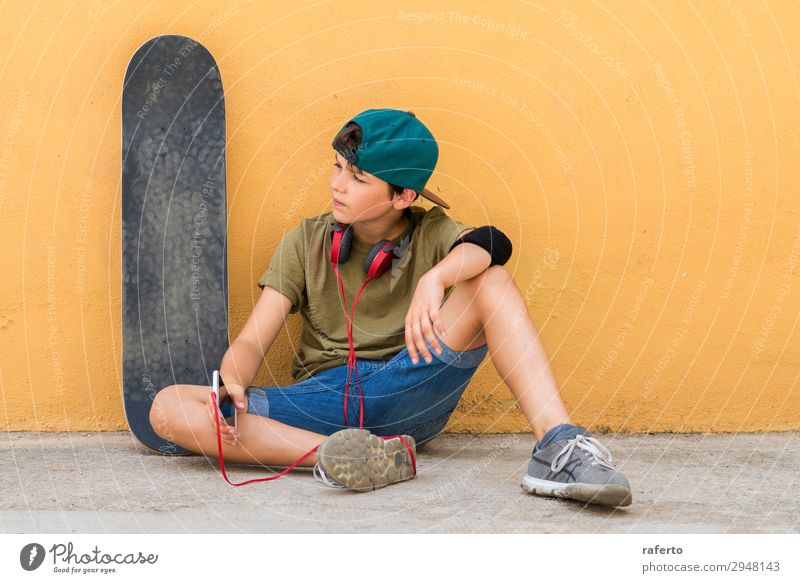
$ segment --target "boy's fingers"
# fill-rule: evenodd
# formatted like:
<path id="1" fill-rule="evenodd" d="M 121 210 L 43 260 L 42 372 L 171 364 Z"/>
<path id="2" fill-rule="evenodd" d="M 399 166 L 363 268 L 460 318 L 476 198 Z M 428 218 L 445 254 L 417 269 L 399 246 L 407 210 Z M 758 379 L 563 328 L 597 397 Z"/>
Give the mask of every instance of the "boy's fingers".
<path id="1" fill-rule="evenodd" d="M 216 418 L 217 414 L 215 411 L 214 399 L 209 395 L 207 402 L 207 413 L 212 426 L 216 427 Z M 228 424 L 221 412 L 219 413 L 220 425 L 221 429 L 224 431 Z"/>
<path id="2" fill-rule="evenodd" d="M 432 358 L 428 350 L 426 342 L 421 330 L 421 324 L 417 323 L 414 327 L 414 337 L 417 350 L 421 353 L 423 357 L 426 362 L 430 362 Z"/>
<path id="3" fill-rule="evenodd" d="M 438 339 L 436 336 L 430 323 L 430 319 L 426 319 L 423 324 L 425 336 L 428 340 L 428 342 L 437 354 L 442 354 L 442 349 Z"/>
<path id="4" fill-rule="evenodd" d="M 417 327 L 412 325 L 412 331 L 408 332 L 409 339 L 408 341 L 409 351 L 409 355 L 413 363 L 416 364 L 419 362 L 420 356 L 424 358 L 424 354 L 422 352 L 420 348 L 421 344 L 418 340 L 418 333 L 415 333 Z"/>
<path id="5" fill-rule="evenodd" d="M 234 405 L 238 410 L 242 411 L 245 409 L 246 405 L 243 391 L 240 390 L 238 386 L 229 390 L 231 400 Z"/>
<path id="6" fill-rule="evenodd" d="M 223 442 L 231 446 L 237 445 L 238 441 L 238 433 L 235 428 L 229 425 L 220 412 L 219 416 L 220 420 L 220 437 Z M 217 413 L 215 411 L 214 400 L 209 394 L 206 410 L 213 429 L 216 428 L 216 417 Z"/>
<path id="7" fill-rule="evenodd" d="M 439 332 L 442 336 L 446 336 L 446 331 L 443 322 L 441 321 L 439 309 L 437 308 L 433 308 L 430 313 L 431 319 L 435 327 Z"/>
<path id="8" fill-rule="evenodd" d="M 228 444 L 234 445 L 238 440 L 238 433 L 235 428 L 227 424 L 226 420 L 221 417 L 220 432 L 221 439 Z M 213 411 L 213 404 L 212 409 L 208 410 L 208 413 L 212 423 L 212 427 L 216 427 L 215 415 Z"/>
<path id="9" fill-rule="evenodd" d="M 406 325 L 405 334 L 405 338 L 410 358 L 415 364 L 418 360 L 417 354 L 416 350 L 414 346 L 414 340 L 412 335 L 411 324 L 409 320 Z"/>
<path id="10" fill-rule="evenodd" d="M 426 362 L 430 363 L 434 359 L 431 353 L 431 349 L 435 350 L 438 343 L 433 332 L 429 315 L 425 313 L 422 318 L 420 324 L 421 331 L 420 335 Z"/>

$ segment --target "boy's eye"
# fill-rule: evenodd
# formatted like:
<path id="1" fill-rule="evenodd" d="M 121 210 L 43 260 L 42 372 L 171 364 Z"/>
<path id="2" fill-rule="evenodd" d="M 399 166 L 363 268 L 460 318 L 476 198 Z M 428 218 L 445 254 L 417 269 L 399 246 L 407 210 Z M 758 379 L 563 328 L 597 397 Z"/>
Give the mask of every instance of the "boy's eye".
<path id="1" fill-rule="evenodd" d="M 354 172 L 353 176 L 355 181 L 364 183 L 364 180 L 359 179 L 357 175 Z M 337 162 L 334 162 L 333 165 L 341 169 L 341 165 Z"/>

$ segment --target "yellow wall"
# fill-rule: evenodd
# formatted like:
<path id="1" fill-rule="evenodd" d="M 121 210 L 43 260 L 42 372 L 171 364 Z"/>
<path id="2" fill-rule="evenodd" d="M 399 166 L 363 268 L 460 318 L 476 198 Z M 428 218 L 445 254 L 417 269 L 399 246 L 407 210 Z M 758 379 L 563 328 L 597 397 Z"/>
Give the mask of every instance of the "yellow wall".
<path id="1" fill-rule="evenodd" d="M 555 372 L 575 419 L 591 428 L 634 431 L 740 431 L 800 429 L 800 335 L 796 330 L 800 308 L 800 160 L 798 155 L 800 42 L 794 29 L 800 10 L 794 2 L 536 2 L 408 3 L 386 2 L 152 2 L 101 0 L 65 4 L 10 1 L 0 8 L 0 206 L 3 274 L 0 319 L 0 428 L 11 430 L 118 430 L 126 428 L 121 401 L 120 234 L 120 101 L 123 76 L 130 56 L 147 38 L 166 33 L 186 34 L 204 43 L 220 63 L 227 97 L 230 313 L 231 333 L 238 334 L 259 292 L 255 284 L 284 229 L 328 208 L 329 140 L 347 117 L 371 106 L 414 110 L 440 140 L 440 164 L 429 185 L 453 204 L 452 215 L 469 224 L 498 224 L 512 239 L 516 250 L 509 265 L 553 359 Z M 451 429 L 498 431 L 527 429 L 508 391 L 487 358 L 452 420 Z M 289 337 L 281 335 L 258 379 L 263 384 L 289 384 Z M 292 316 L 290 333 L 299 331 L 299 316 Z"/>

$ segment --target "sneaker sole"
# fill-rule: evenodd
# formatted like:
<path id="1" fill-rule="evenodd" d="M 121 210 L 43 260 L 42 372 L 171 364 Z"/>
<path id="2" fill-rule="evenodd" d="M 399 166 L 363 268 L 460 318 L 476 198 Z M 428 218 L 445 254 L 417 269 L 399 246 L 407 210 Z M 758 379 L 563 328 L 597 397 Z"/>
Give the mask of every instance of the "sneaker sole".
<path id="1" fill-rule="evenodd" d="M 410 479 L 415 476 L 413 465 L 408 450 L 403 442 L 398 438 L 386 440 L 363 429 L 346 429 L 335 433 L 322 443 L 317 452 L 317 460 L 327 475 L 347 488 L 358 491 L 369 491 L 384 487 L 390 484 Z M 405 437 L 416 456 L 416 444 L 412 436 Z"/>
<path id="2" fill-rule="evenodd" d="M 547 496 L 563 499 L 568 499 L 607 506 L 629 506 L 632 502 L 632 495 L 629 489 L 622 485 L 610 484 L 567 484 L 534 478 L 526 474 L 522 479 L 521 487 L 526 491 L 532 494 Z"/>

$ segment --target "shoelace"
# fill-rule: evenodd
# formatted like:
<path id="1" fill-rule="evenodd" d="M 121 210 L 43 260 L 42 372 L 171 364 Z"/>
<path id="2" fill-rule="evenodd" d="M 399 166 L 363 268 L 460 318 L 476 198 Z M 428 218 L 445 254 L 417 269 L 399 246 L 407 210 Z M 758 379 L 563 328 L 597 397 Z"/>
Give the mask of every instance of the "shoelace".
<path id="1" fill-rule="evenodd" d="M 340 484 L 328 476 L 324 471 L 321 465 L 318 462 L 313 469 L 313 474 L 316 479 L 327 486 L 337 488 L 344 488 L 343 484 Z"/>
<path id="2" fill-rule="evenodd" d="M 590 465 L 601 465 L 610 469 L 616 469 L 612 464 L 613 459 L 609 450 L 596 439 L 582 435 L 577 435 L 567 443 L 555 457 L 551 465 L 551 469 L 554 473 L 560 471 L 567 463 L 576 447 L 586 451 L 591 455 L 593 459 Z"/>

